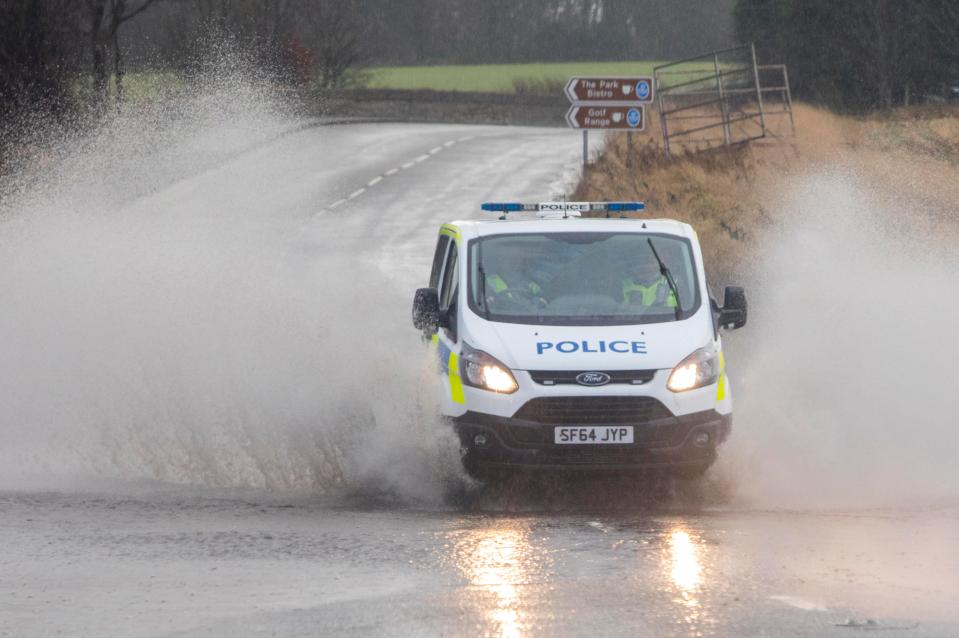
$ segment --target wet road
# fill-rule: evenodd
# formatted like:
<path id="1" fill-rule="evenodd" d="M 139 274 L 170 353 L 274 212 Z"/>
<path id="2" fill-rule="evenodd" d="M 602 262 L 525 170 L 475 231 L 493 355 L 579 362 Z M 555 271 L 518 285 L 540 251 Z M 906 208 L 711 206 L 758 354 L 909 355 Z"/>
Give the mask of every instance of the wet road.
<path id="1" fill-rule="evenodd" d="M 4 495 L 0 502 L 0 635 L 331 635 L 530 636 L 537 635 L 688 636 L 848 636 L 867 629 L 883 629 L 882 635 L 953 636 L 959 632 L 957 592 L 959 517 L 955 511 L 827 513 L 700 511 L 646 504 L 637 513 L 498 513 L 406 510 L 278 499 L 267 495 L 225 498 L 169 493 L 130 496 Z M 848 627 L 871 619 L 877 626 Z"/>
<path id="2" fill-rule="evenodd" d="M 379 431 L 380 440 L 396 454 L 372 461 L 406 479 L 384 497 L 366 494 L 362 471 L 345 472 L 343 433 L 316 419 L 339 395 L 374 406 L 378 422 L 396 419 L 397 401 L 381 399 L 391 383 L 406 393 L 402 371 L 379 373 L 383 351 L 419 346 L 407 324 L 410 293 L 426 276 L 436 227 L 449 219 L 477 216 L 478 201 L 542 198 L 564 194 L 576 176 L 580 137 L 567 131 L 489 127 L 365 124 L 300 129 L 158 188 L 153 183 L 123 209 L 129 215 L 144 214 L 128 233 L 105 233 L 100 252 L 133 246 L 102 261 L 83 289 L 86 306 L 109 309 L 64 331 L 44 325 L 45 316 L 70 317 L 77 307 L 45 307 L 44 285 L 37 285 L 0 320 L 3 347 L 28 362 L 1 378 L 0 485 L 0 635 L 175 635 L 600 636 L 845 636 L 878 629 L 890 636 L 959 636 L 959 509 L 747 511 L 669 486 L 650 497 L 634 484 L 509 485 L 475 495 L 466 509 L 450 509 L 409 490 L 424 482 L 402 445 L 423 432 Z M 286 297 L 223 297 L 249 277 L 259 293 L 263 270 L 332 298 L 313 321 L 349 347 L 316 350 L 323 338 L 281 340 L 293 329 L 261 330 L 300 308 L 284 305 Z M 383 304 L 346 314 L 349 331 L 329 327 L 345 312 L 324 281 L 388 281 L 375 289 Z M 183 271 L 131 283 L 109 278 L 153 261 L 183 265 Z M 361 371 L 325 394 L 302 378 L 325 373 L 329 363 Z M 62 243 L 23 250 L 29 267 L 85 238 L 72 231 Z M 40 269 L 59 285 L 78 266 L 51 262 Z M 108 477 L 113 483 L 79 489 L 73 473 Z M 263 425 L 296 420 L 301 411 L 310 437 L 295 428 L 273 431 Z M 303 352 L 302 368 L 279 366 Z M 253 313 L 255 330 L 232 319 Z M 48 296 L 61 298 L 71 286 L 57 285 Z M 216 336 L 191 329 L 216 323 Z M 144 302 L 150 313 L 130 313 L 129 307 Z M 372 296 L 360 286 L 349 300 Z M 4 298 L 24 293 L 13 285 Z M 102 290 L 89 282 L 108 278 Z"/>

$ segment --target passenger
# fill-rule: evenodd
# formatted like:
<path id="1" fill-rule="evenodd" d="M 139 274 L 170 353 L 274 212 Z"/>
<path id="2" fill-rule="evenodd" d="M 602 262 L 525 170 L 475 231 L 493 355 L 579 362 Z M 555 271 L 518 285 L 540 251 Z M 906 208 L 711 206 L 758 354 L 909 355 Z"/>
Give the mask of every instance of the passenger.
<path id="1" fill-rule="evenodd" d="M 677 301 L 669 286 L 666 277 L 660 273 L 659 265 L 651 255 L 647 258 L 635 261 L 628 272 L 628 277 L 622 281 L 623 302 L 627 304 L 639 304 L 646 307 L 658 305 L 673 308 L 677 307 Z"/>

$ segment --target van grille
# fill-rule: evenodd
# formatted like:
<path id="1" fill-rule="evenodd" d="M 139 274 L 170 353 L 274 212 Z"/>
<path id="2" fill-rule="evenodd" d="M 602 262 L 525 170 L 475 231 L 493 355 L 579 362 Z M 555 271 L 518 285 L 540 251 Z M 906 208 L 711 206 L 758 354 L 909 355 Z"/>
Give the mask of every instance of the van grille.
<path id="1" fill-rule="evenodd" d="M 515 414 L 514 418 L 538 423 L 559 425 L 616 424 L 642 423 L 673 416 L 660 401 L 652 397 L 612 396 L 598 396 L 596 397 L 541 397 L 530 400 Z"/>
<path id="2" fill-rule="evenodd" d="M 609 384 L 622 384 L 641 385 L 649 382 L 654 378 L 656 370 L 618 370 L 616 371 L 599 371 L 609 375 L 610 379 Z M 531 377 L 537 384 L 546 385 L 577 384 L 576 377 L 584 371 L 528 371 Z"/>

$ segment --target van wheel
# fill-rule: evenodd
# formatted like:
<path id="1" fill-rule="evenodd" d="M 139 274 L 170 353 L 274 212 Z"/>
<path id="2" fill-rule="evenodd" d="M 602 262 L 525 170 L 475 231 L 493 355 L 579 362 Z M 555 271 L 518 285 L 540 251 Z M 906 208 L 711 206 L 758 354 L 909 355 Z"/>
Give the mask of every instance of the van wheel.
<path id="1" fill-rule="evenodd" d="M 478 497 L 480 490 L 479 486 L 475 485 L 471 485 L 469 480 L 462 477 L 449 477 L 443 487 L 443 501 L 446 506 L 459 510 L 468 510 L 472 508 Z"/>
<path id="2" fill-rule="evenodd" d="M 514 476 L 514 473 L 504 469 L 492 469 L 487 467 L 467 465 L 464 462 L 464 468 L 469 476 L 471 478 L 485 486 L 500 484 L 509 480 Z"/>
<path id="3" fill-rule="evenodd" d="M 670 470 L 670 474 L 677 479 L 694 480 L 702 478 L 711 466 L 714 461 L 710 460 L 706 462 L 677 467 Z"/>

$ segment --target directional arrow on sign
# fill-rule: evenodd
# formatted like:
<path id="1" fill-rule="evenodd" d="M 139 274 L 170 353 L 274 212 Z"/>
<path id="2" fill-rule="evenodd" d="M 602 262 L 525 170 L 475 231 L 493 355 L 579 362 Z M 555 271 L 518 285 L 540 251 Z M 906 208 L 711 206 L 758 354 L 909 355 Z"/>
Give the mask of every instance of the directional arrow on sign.
<path id="1" fill-rule="evenodd" d="M 571 77 L 567 83 L 565 90 L 566 97 L 573 103 L 593 103 L 598 102 L 607 103 L 640 104 L 648 103 L 653 101 L 653 78 L 647 77 Z"/>
<path id="2" fill-rule="evenodd" d="M 581 129 L 630 130 L 641 131 L 645 129 L 645 105 L 632 106 L 614 105 L 573 105 L 568 111 L 566 117 L 568 125 L 572 128 Z"/>

